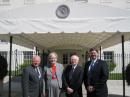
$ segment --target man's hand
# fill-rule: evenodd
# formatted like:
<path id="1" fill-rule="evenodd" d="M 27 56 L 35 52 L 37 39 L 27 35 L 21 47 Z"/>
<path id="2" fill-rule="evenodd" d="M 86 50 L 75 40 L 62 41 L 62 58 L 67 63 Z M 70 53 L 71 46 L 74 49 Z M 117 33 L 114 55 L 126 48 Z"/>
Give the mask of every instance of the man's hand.
<path id="1" fill-rule="evenodd" d="M 69 94 L 73 93 L 73 89 L 69 87 L 67 87 L 67 94 Z"/>
<path id="2" fill-rule="evenodd" d="M 47 97 L 45 93 L 41 93 L 41 97 Z"/>
<path id="3" fill-rule="evenodd" d="M 96 89 L 92 86 L 88 86 L 87 89 L 89 92 L 92 92 Z"/>

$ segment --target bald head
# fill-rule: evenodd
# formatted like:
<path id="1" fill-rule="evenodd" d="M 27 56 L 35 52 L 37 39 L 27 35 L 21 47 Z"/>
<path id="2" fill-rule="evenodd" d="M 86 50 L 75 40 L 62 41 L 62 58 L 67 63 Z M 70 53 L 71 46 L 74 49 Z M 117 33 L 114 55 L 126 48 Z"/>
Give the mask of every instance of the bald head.
<path id="1" fill-rule="evenodd" d="M 77 65 L 79 61 L 79 57 L 76 55 L 72 55 L 71 58 L 71 64 Z"/>
<path id="2" fill-rule="evenodd" d="M 40 65 L 41 60 L 40 56 L 34 56 L 32 62 L 33 60 L 33 66 L 36 67 Z"/>

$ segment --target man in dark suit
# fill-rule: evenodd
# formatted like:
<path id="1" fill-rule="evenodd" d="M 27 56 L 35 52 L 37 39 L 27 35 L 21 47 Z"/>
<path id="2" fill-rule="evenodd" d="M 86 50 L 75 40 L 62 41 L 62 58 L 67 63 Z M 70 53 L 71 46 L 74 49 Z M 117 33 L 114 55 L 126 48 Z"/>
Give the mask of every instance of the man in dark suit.
<path id="1" fill-rule="evenodd" d="M 128 64 L 125 71 L 126 81 L 129 87 L 130 85 L 130 64 Z"/>
<path id="2" fill-rule="evenodd" d="M 24 69 L 23 69 L 22 84 L 23 93 L 23 97 L 41 97 L 43 96 L 45 92 L 43 88 L 44 83 L 42 69 L 40 66 L 40 64 L 41 60 L 39 56 L 34 56 L 33 59 L 33 64 L 32 64 Z"/>
<path id="3" fill-rule="evenodd" d="M 106 62 L 102 60 L 98 59 L 98 50 L 97 50 L 93 48 L 91 49 L 90 50 L 90 61 L 86 62 L 84 70 L 84 81 L 85 87 L 87 91 L 87 97 L 108 97 L 108 91 L 106 82 L 107 82 L 109 74 L 108 66 Z"/>
<path id="4" fill-rule="evenodd" d="M 69 97 L 82 97 L 82 88 L 83 74 L 83 70 L 81 66 L 80 67 L 78 63 L 79 61 L 79 57 L 76 55 L 72 55 L 71 58 L 71 65 L 68 65 L 64 71 L 63 74 L 63 87 L 66 92 L 66 96 Z"/>
<path id="5" fill-rule="evenodd" d="M 3 94 L 3 88 L 4 82 L 3 84 L 4 78 L 7 74 L 8 70 L 7 69 L 8 66 L 6 58 L 4 58 L 4 57 L 0 55 L 0 97 L 4 97 L 2 96 Z"/>

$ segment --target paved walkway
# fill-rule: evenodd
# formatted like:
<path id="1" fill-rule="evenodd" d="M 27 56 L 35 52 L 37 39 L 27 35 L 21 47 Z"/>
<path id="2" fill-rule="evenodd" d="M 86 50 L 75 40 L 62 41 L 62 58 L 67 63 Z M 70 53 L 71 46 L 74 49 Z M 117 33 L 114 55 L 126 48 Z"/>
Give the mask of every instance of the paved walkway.
<path id="1" fill-rule="evenodd" d="M 123 87 L 122 82 L 123 84 L 122 80 L 110 80 L 109 79 L 108 84 L 109 97 L 122 97 L 123 91 L 122 93 L 123 90 L 122 85 Z M 12 93 L 11 94 L 12 96 L 10 97 L 22 97 L 21 84 L 21 78 L 19 77 L 15 77 L 17 78 L 12 78 L 11 89 Z M 8 97 L 8 77 L 6 77 L 4 81 L 4 93 L 3 91 L 4 95 L 2 96 L 0 96 L 1 97 Z M 130 97 L 130 85 L 129 88 L 126 84 L 126 89 L 125 94 L 126 92 L 126 97 Z M 84 96 L 82 97 L 86 97 L 86 91 L 84 87 L 84 84 L 83 86 L 83 94 Z"/>

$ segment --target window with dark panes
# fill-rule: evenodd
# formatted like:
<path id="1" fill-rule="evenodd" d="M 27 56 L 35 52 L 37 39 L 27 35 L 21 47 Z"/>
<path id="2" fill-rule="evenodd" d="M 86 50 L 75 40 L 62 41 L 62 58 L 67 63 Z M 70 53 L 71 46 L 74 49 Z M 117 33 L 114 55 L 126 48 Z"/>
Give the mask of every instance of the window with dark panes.
<path id="1" fill-rule="evenodd" d="M 113 62 L 114 60 L 114 52 L 112 51 L 105 51 L 103 52 L 104 56 L 104 60 L 106 61 Z"/>
<path id="2" fill-rule="evenodd" d="M 23 51 L 24 57 L 24 62 L 27 63 L 32 61 L 33 55 L 33 51 Z"/>
<path id="3" fill-rule="evenodd" d="M 64 54 L 63 55 L 63 64 L 68 64 L 68 54 L 66 53 Z"/>
<path id="4" fill-rule="evenodd" d="M 0 40 L 0 44 L 8 44 L 9 42 L 5 40 Z"/>
<path id="5" fill-rule="evenodd" d="M 63 64 L 70 64 L 70 58 L 72 55 L 76 55 L 76 52 L 66 52 L 68 53 L 64 53 L 63 56 Z"/>

